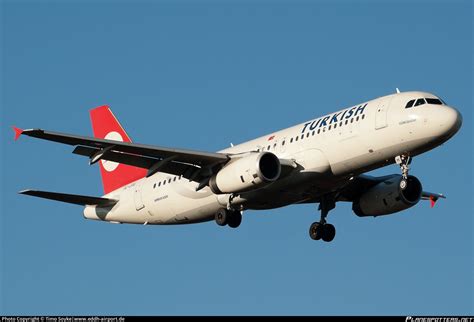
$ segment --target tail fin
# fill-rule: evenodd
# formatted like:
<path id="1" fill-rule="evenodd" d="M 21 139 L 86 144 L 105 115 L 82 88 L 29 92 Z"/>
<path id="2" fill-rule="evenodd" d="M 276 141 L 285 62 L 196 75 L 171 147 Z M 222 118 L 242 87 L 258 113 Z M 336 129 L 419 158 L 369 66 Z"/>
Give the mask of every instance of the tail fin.
<path id="1" fill-rule="evenodd" d="M 146 176 L 146 170 L 144 169 L 114 162 L 105 160 L 101 160 L 99 163 L 104 191 L 106 194 L 132 182 L 142 178 Z M 105 105 L 92 109 L 90 113 L 94 137 L 102 139 L 106 139 L 124 142 L 131 142 L 129 137 L 112 112 L 109 107 Z"/>

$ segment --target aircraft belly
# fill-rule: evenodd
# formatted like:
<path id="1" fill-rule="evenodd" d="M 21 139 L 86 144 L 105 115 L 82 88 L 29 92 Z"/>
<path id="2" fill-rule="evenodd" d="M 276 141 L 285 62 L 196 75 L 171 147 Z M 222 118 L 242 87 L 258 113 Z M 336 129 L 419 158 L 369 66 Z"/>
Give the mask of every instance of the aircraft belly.
<path id="1" fill-rule="evenodd" d="M 269 209 L 281 207 L 313 199 L 337 187 L 336 178 L 327 173 L 323 174 L 312 172 L 299 172 L 272 184 L 265 188 L 245 193 L 240 196 L 247 201 L 244 205 L 245 209 Z"/>

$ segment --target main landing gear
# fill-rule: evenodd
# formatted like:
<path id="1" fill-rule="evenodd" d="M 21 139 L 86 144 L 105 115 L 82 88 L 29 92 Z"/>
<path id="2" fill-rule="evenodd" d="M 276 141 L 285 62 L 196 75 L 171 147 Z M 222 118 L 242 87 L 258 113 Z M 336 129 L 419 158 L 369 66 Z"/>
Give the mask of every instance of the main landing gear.
<path id="1" fill-rule="evenodd" d="M 224 208 L 220 208 L 215 215 L 215 219 L 216 223 L 220 226 L 224 226 L 227 225 L 232 228 L 236 228 L 240 226 L 242 219 L 242 215 L 240 211 L 234 210 L 229 210 Z"/>
<path id="2" fill-rule="evenodd" d="M 319 222 L 315 222 L 310 226 L 309 233 L 311 239 L 315 240 L 319 240 L 321 239 L 326 242 L 330 242 L 334 239 L 336 232 L 334 225 L 326 223 L 326 218 L 330 210 L 335 208 L 335 199 L 328 196 L 323 196 L 319 205 L 319 209 L 321 212 L 321 218 Z"/>
<path id="3" fill-rule="evenodd" d="M 400 182 L 400 187 L 403 191 L 407 187 L 408 183 L 407 178 L 408 180 L 409 166 L 411 162 L 411 157 L 407 154 L 403 154 L 395 157 L 395 161 L 400 167 L 402 174 L 402 178 L 403 178 Z"/>

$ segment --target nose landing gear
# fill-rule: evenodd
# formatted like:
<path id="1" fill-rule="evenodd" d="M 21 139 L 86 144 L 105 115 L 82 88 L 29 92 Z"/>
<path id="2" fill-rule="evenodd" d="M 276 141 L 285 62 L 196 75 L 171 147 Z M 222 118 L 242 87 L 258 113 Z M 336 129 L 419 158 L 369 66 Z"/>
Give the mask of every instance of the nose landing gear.
<path id="1" fill-rule="evenodd" d="M 402 174 L 402 179 L 400 182 L 400 187 L 402 190 L 406 189 L 409 170 L 409 166 L 411 163 L 411 157 L 407 154 L 403 154 L 395 157 L 395 161 L 400 167 Z"/>
<path id="2" fill-rule="evenodd" d="M 321 239 L 326 242 L 330 242 L 334 239 L 336 232 L 335 228 L 332 224 L 328 224 L 326 220 L 327 214 L 328 216 L 329 211 L 335 208 L 335 201 L 333 197 L 327 196 L 323 196 L 319 205 L 319 209 L 321 212 L 321 218 L 319 222 L 315 222 L 310 226 L 309 233 L 311 239 L 315 240 L 319 240 Z"/>

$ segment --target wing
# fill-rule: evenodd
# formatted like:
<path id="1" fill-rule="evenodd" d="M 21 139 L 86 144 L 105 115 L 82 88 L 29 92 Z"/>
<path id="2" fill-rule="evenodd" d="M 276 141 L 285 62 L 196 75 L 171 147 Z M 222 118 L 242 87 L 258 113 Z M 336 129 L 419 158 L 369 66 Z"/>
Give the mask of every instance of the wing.
<path id="1" fill-rule="evenodd" d="M 181 149 L 177 149 L 124 142 L 74 135 L 48 131 L 40 129 L 32 129 L 30 130 L 23 130 L 22 135 L 38 138 L 70 145 L 76 146 L 80 145 L 89 147 L 99 151 L 103 151 L 107 149 L 114 151 L 138 155 L 142 155 L 151 158 L 162 159 L 174 157 L 174 161 L 200 165 L 202 166 L 218 162 L 225 162 L 229 159 L 226 154 L 197 151 Z"/>
<path id="2" fill-rule="evenodd" d="M 24 135 L 32 137 L 56 142 L 76 146 L 73 153 L 89 157 L 91 165 L 102 159 L 126 164 L 148 169 L 147 177 L 159 171 L 177 175 L 182 175 L 189 179 L 199 181 L 199 177 L 208 177 L 209 173 L 213 173 L 214 168 L 218 167 L 227 162 L 230 158 L 225 154 L 163 147 L 109 140 L 48 131 L 40 129 L 31 129 L 27 130 L 21 130 L 20 135 Z"/>
<path id="3" fill-rule="evenodd" d="M 337 201 L 349 201 L 351 202 L 358 199 L 362 193 L 366 191 L 376 185 L 388 179 L 392 178 L 392 175 L 385 176 L 379 177 L 375 177 L 367 175 L 359 175 L 345 185 L 340 188 L 338 192 L 339 197 Z"/>
<path id="4" fill-rule="evenodd" d="M 424 200 L 430 200 L 430 204 L 431 208 L 433 208 L 438 199 L 441 198 L 445 199 L 447 197 L 443 194 L 442 194 L 427 192 L 424 191 L 423 190 L 421 199 Z"/>
<path id="5" fill-rule="evenodd" d="M 180 176 L 199 183 L 196 190 L 200 190 L 207 185 L 211 176 L 219 171 L 231 158 L 229 154 L 198 151 L 163 147 L 140 144 L 88 137 L 36 129 L 22 130 L 14 127 L 16 140 L 21 135 L 42 139 L 65 144 L 75 146 L 73 153 L 80 155 L 89 157 L 91 165 L 101 160 L 107 160 L 147 169 L 147 178 L 159 171 Z M 292 172 L 296 167 L 294 160 L 279 159 L 283 170 L 281 177 L 285 176 Z"/>

